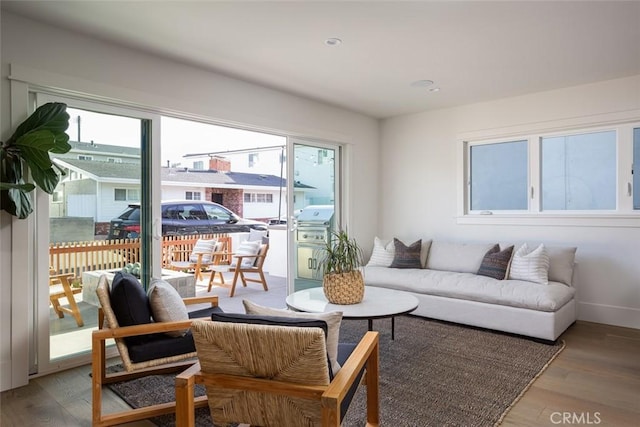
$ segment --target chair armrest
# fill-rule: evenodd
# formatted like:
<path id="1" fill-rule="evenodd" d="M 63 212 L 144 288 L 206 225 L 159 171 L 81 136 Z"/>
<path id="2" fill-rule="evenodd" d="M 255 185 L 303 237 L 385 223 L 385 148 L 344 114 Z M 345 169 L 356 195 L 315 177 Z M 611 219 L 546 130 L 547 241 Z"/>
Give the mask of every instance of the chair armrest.
<path id="1" fill-rule="evenodd" d="M 192 297 L 188 297 L 182 299 L 186 306 L 187 305 L 205 303 L 211 303 L 212 308 L 213 307 L 218 306 L 218 300 L 219 300 L 218 296 L 212 295 L 208 296 Z"/>
<path id="2" fill-rule="evenodd" d="M 75 273 L 61 273 L 63 274 L 59 274 L 49 275 L 49 280 L 54 279 L 67 280 L 75 277 Z"/>
<path id="3" fill-rule="evenodd" d="M 186 321 L 168 322 L 158 322 L 146 324 L 129 326 L 114 328 L 108 328 L 97 330 L 92 332 L 93 339 L 104 340 L 112 338 L 121 338 L 142 335 L 146 335 L 154 333 L 161 333 L 173 331 L 178 331 L 186 329 L 191 326 L 192 320 L 184 320 Z"/>
<path id="4" fill-rule="evenodd" d="M 378 332 L 374 331 L 370 331 L 365 334 L 328 387 L 326 391 L 323 395 L 323 400 L 328 399 L 337 400 L 338 404 L 342 401 L 348 390 L 354 382 L 360 372 L 370 360 L 375 360 L 376 365 L 378 363 L 377 358 L 379 350 L 379 341 Z M 375 370 L 377 371 L 377 365 Z"/>

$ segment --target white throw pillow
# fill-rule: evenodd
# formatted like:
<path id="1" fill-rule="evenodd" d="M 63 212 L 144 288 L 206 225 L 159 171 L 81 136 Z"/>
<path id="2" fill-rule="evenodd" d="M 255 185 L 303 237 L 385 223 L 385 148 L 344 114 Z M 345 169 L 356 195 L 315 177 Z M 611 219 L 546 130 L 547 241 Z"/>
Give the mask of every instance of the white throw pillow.
<path id="1" fill-rule="evenodd" d="M 181 297 L 175 288 L 165 281 L 160 279 L 152 279 L 148 293 L 149 302 L 153 319 L 157 322 L 168 322 L 189 320 L 188 311 Z M 189 328 L 183 330 L 166 332 L 166 334 L 173 337 L 179 337 L 185 335 Z"/>
<path id="2" fill-rule="evenodd" d="M 263 237 L 267 237 L 267 230 L 260 230 L 250 229 L 249 232 L 249 236 L 247 240 L 250 241 L 257 241 L 262 242 Z"/>
<path id="3" fill-rule="evenodd" d="M 254 257 L 243 257 L 241 263 L 241 268 L 248 268 L 254 265 L 256 259 L 255 257 L 258 253 L 260 249 L 261 243 L 260 241 L 245 241 L 240 243 L 237 250 L 235 251 L 235 255 L 250 255 Z M 235 267 L 237 263 L 237 258 L 234 258 L 230 266 Z"/>
<path id="4" fill-rule="evenodd" d="M 190 258 L 190 262 L 195 263 L 198 259 L 198 253 L 203 253 L 202 262 L 207 263 L 211 262 L 212 254 L 215 245 L 217 241 L 216 239 L 208 240 L 198 239 L 192 251 Z"/>
<path id="5" fill-rule="evenodd" d="M 314 313 L 305 313 L 288 310 L 261 306 L 252 302 L 247 300 L 243 300 L 243 304 L 245 308 L 246 314 L 264 315 L 273 316 L 290 317 L 321 320 L 327 322 L 327 332 L 326 343 L 328 356 L 332 366 L 332 371 L 335 376 L 341 367 L 337 360 L 340 326 L 343 314 L 342 312 Z"/>
<path id="6" fill-rule="evenodd" d="M 537 248 L 530 250 L 526 243 L 517 250 L 513 257 L 510 268 L 509 279 L 528 281 L 543 284 L 548 284 L 549 256 L 543 244 L 540 244 Z"/>
<path id="7" fill-rule="evenodd" d="M 371 267 L 375 266 L 384 267 L 389 267 L 393 261 L 395 252 L 394 242 L 392 241 L 385 242 L 377 237 L 375 237 L 373 251 L 367 266 Z"/>

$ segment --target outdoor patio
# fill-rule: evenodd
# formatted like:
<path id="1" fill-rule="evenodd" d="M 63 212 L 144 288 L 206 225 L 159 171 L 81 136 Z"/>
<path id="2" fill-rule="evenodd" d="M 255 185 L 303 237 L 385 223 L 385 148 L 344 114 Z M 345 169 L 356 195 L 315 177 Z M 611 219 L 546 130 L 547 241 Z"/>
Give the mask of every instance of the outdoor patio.
<path id="1" fill-rule="evenodd" d="M 224 273 L 226 286 L 216 282 L 212 288 L 211 292 L 207 292 L 209 273 L 204 273 L 204 279 L 196 282 L 196 295 L 219 295 L 219 306 L 226 312 L 244 312 L 242 300 L 247 299 L 262 305 L 280 308 L 286 308 L 285 300 L 287 293 L 286 278 L 265 274 L 269 290 L 264 292 L 261 285 L 249 283 L 246 288 L 239 282 L 236 288 L 236 292 L 233 298 L 229 298 L 230 285 L 233 278 L 233 273 Z M 50 344 L 51 358 L 55 359 L 79 352 L 90 351 L 92 331 L 97 328 L 97 307 L 82 300 L 82 294 L 76 295 L 84 323 L 84 327 L 78 327 L 73 317 L 68 315 L 61 319 L 57 316 L 50 306 Z M 205 307 L 202 305 L 189 306 L 189 310 L 195 310 Z M 66 300 L 62 299 L 62 305 L 66 304 Z"/>

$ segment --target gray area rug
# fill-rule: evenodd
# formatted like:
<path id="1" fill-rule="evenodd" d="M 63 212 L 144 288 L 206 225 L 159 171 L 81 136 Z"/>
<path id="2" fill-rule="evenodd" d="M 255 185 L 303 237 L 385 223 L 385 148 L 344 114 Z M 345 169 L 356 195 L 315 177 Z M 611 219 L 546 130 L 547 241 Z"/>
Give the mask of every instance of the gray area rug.
<path id="1" fill-rule="evenodd" d="M 396 318 L 395 341 L 391 341 L 390 319 L 374 320 L 374 329 L 380 331 L 380 417 L 382 426 L 496 426 L 528 387 L 564 347 L 562 342 L 551 345 L 520 337 L 410 316 Z M 134 408 L 173 399 L 173 376 L 152 376 L 109 386 Z M 365 424 L 366 412 L 365 391 L 363 387 L 356 395 L 342 426 L 361 426 Z M 356 342 L 366 332 L 367 321 L 343 320 L 340 342 Z M 196 426 L 212 426 L 207 409 L 199 409 L 197 413 Z M 160 426 L 175 426 L 174 416 L 164 416 L 152 420 Z"/>

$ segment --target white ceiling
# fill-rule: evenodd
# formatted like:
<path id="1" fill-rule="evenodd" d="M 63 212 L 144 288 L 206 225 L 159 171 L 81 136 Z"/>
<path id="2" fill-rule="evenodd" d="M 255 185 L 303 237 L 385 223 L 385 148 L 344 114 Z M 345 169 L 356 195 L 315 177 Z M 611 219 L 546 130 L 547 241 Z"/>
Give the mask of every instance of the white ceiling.
<path id="1" fill-rule="evenodd" d="M 471 103 L 640 74 L 640 2 L 603 1 L 507 2 L 461 1 L 386 2 L 304 1 L 275 2 L 165 1 L 3 1 L 2 9 L 145 51 L 380 118 Z M 441 90 L 435 93 L 409 85 L 420 79 L 432 79 Z M 329 36 L 343 39 L 341 46 L 329 47 L 323 43 Z"/>

